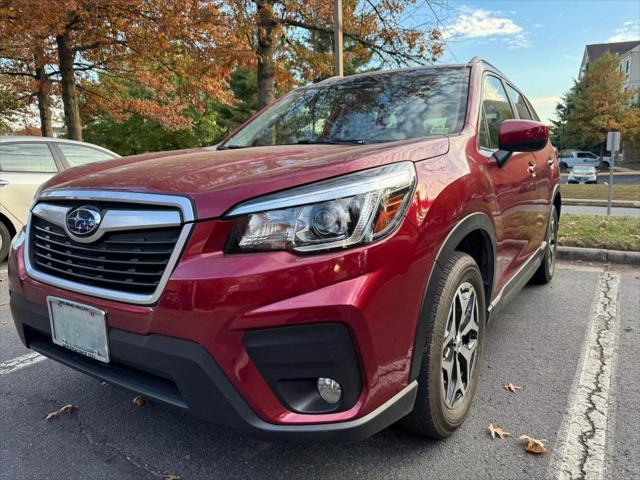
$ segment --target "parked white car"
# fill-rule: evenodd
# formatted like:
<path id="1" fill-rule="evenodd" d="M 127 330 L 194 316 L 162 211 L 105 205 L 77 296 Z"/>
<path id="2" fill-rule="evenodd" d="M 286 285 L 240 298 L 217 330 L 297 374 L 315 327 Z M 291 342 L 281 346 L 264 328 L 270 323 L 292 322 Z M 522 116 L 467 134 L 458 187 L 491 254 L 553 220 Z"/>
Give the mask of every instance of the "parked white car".
<path id="1" fill-rule="evenodd" d="M 597 172 L 595 167 L 591 166 L 574 166 L 571 170 L 568 176 L 568 183 L 573 184 L 593 184 L 597 183 Z"/>
<path id="2" fill-rule="evenodd" d="M 565 150 L 559 152 L 558 162 L 561 170 L 566 170 L 576 166 L 590 166 L 600 169 L 600 157 L 591 152 L 575 150 Z M 603 161 L 602 167 L 608 169 L 609 166 L 608 161 Z"/>
<path id="3" fill-rule="evenodd" d="M 0 141 L 0 262 L 6 258 L 11 239 L 26 224 L 28 213 L 33 197 L 40 185 L 59 172 L 75 166 L 116 158 L 120 156 L 102 147 L 82 142 L 44 137 L 16 136 L 1 136 Z"/>

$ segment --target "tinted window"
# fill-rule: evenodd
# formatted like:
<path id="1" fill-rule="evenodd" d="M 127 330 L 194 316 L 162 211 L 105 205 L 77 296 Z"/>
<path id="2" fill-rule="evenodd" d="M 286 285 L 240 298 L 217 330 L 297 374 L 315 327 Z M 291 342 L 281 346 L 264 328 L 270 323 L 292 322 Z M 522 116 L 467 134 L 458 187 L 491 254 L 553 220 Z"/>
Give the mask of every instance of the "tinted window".
<path id="1" fill-rule="evenodd" d="M 532 120 L 532 117 L 529 111 L 525 100 L 523 96 L 513 88 L 511 86 L 507 86 L 511 99 L 515 107 L 517 112 L 520 119 Z"/>
<path id="2" fill-rule="evenodd" d="M 392 73 L 356 76 L 336 83 L 321 84 L 294 91 L 265 111 L 231 138 L 223 147 L 240 147 L 308 143 L 337 142 L 374 143 L 453 133 L 461 130 L 466 106 L 469 68 L 438 68 Z"/>
<path id="3" fill-rule="evenodd" d="M 112 155 L 93 148 L 79 145 L 60 143 L 56 144 L 60 149 L 71 167 L 82 165 L 99 161 L 108 160 L 116 158 Z"/>
<path id="4" fill-rule="evenodd" d="M 488 148 L 492 150 L 498 149 L 499 129 L 502 121 L 515 118 L 502 83 L 497 77 L 491 76 L 486 76 L 483 85 L 483 111 L 487 124 L 489 139 L 489 143 Z"/>
<path id="5" fill-rule="evenodd" d="M 581 152 L 577 154 L 578 159 L 579 158 L 591 158 L 595 159 L 600 158 L 595 155 L 595 154 L 588 152 Z"/>
<path id="6" fill-rule="evenodd" d="M 11 172 L 57 173 L 57 167 L 47 143 L 13 143 L 11 144 L 0 144 L 0 171 Z"/>

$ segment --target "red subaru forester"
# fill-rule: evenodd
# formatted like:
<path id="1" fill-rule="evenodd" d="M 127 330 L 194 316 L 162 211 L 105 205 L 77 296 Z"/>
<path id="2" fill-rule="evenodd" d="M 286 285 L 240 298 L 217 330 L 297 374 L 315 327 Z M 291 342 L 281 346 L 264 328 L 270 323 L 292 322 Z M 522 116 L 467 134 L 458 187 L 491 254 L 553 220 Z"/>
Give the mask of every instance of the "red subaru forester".
<path id="1" fill-rule="evenodd" d="M 68 366 L 215 422 L 291 438 L 361 440 L 400 420 L 407 428 L 436 439 L 448 436 L 464 421 L 477 386 L 487 322 L 527 281 L 548 282 L 553 274 L 560 203 L 558 163 L 546 129 L 523 94 L 491 65 L 478 58 L 465 65 L 434 66 L 333 78 L 289 93 L 259 113 L 219 146 L 130 157 L 67 170 L 46 183 L 32 206 L 29 224 L 13 241 L 9 265 L 10 309 L 23 344 Z"/>

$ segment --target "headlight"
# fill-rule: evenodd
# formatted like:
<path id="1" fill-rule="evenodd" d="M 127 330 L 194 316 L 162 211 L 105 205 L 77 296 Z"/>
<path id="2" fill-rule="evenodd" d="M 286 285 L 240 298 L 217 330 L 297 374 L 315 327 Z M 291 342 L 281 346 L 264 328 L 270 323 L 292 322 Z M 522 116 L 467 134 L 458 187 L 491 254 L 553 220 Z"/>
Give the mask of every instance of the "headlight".
<path id="1" fill-rule="evenodd" d="M 416 181 L 415 167 L 412 162 L 403 162 L 351 174 L 247 201 L 233 208 L 225 217 L 236 219 L 224 251 L 235 252 L 286 250 L 308 253 L 352 246 L 371 242 L 390 234 L 399 224 L 412 198 Z"/>

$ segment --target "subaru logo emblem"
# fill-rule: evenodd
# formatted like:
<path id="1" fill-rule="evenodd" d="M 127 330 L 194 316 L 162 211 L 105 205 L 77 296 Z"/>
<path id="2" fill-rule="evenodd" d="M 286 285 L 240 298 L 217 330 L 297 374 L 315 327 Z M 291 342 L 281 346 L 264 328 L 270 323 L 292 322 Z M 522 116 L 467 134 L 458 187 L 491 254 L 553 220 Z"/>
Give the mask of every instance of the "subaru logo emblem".
<path id="1" fill-rule="evenodd" d="M 80 207 L 70 211 L 66 217 L 66 222 L 67 230 L 72 234 L 79 236 L 88 236 L 95 232 L 98 228 L 102 219 L 100 211 L 91 207 Z"/>

